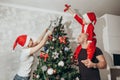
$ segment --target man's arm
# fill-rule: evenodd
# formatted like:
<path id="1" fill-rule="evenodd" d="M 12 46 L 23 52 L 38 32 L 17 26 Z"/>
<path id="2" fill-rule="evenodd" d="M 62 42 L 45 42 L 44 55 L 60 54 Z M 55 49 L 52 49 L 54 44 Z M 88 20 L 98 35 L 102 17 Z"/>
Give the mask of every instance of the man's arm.
<path id="1" fill-rule="evenodd" d="M 97 64 L 96 62 L 96 67 L 100 69 L 103 69 L 107 67 L 107 64 L 104 56 L 103 55 L 99 55 L 98 57 L 97 55 L 97 58 L 99 62 Z"/>
<path id="2" fill-rule="evenodd" d="M 100 55 L 96 57 L 98 59 L 98 63 L 94 63 L 90 60 L 88 59 L 80 61 L 87 67 L 90 68 L 97 68 L 102 69 L 106 68 L 107 64 L 105 59 L 103 55 Z"/>

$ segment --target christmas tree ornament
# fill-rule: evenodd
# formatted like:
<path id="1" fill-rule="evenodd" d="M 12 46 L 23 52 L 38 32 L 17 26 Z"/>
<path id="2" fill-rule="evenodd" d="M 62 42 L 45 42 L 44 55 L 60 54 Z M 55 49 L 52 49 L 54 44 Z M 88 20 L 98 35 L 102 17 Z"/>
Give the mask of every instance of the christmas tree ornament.
<path id="1" fill-rule="evenodd" d="M 57 72 L 55 68 L 53 71 L 53 74 L 57 74 L 55 73 Z"/>
<path id="2" fill-rule="evenodd" d="M 62 50 L 60 50 L 60 53 L 62 53 Z"/>
<path id="3" fill-rule="evenodd" d="M 41 52 L 40 54 L 40 58 L 43 58 L 46 63 L 47 58 L 49 57 L 47 53 Z"/>
<path id="4" fill-rule="evenodd" d="M 60 75 L 57 75 L 56 78 L 56 80 L 59 80 L 60 79 Z"/>
<path id="5" fill-rule="evenodd" d="M 52 36 L 48 36 L 48 40 L 52 41 L 51 40 L 54 38 Z"/>
<path id="6" fill-rule="evenodd" d="M 55 28 L 54 30 L 56 33 L 57 29 L 57 28 Z"/>
<path id="7" fill-rule="evenodd" d="M 37 80 L 40 76 L 38 75 L 36 75 Z"/>
<path id="8" fill-rule="evenodd" d="M 63 78 L 59 79 L 62 80 L 66 80 Z"/>
<path id="9" fill-rule="evenodd" d="M 42 71 L 46 71 L 47 70 L 47 66 L 45 65 L 41 67 Z"/>
<path id="10" fill-rule="evenodd" d="M 59 39 L 60 43 L 62 43 L 66 44 L 66 37 L 64 36 L 60 36 Z"/>
<path id="11" fill-rule="evenodd" d="M 54 59 L 58 58 L 59 54 L 60 53 L 54 52 L 52 55 L 52 56 Z"/>
<path id="12" fill-rule="evenodd" d="M 62 61 L 61 60 L 58 64 L 58 66 L 64 67 L 62 66 L 64 66 L 64 62 Z"/>
<path id="13" fill-rule="evenodd" d="M 53 46 L 50 47 L 53 51 L 54 47 Z"/>
<path id="14" fill-rule="evenodd" d="M 48 48 L 46 47 L 48 46 L 44 46 L 44 51 L 46 52 Z"/>
<path id="15" fill-rule="evenodd" d="M 49 53 L 49 50 L 47 48 L 46 53 Z"/>
<path id="16" fill-rule="evenodd" d="M 65 51 L 69 51 L 69 48 L 67 47 L 64 48 Z"/>
<path id="17" fill-rule="evenodd" d="M 79 80 L 79 76 L 78 78 L 77 76 L 75 80 Z"/>
<path id="18" fill-rule="evenodd" d="M 52 41 L 53 41 L 57 40 L 53 37 Z"/>
<path id="19" fill-rule="evenodd" d="M 49 68 L 47 71 L 48 76 L 49 75 L 53 75 L 53 68 Z"/>
<path id="20" fill-rule="evenodd" d="M 73 59 L 73 55 L 72 54 L 70 58 Z"/>
<path id="21" fill-rule="evenodd" d="M 72 55 L 70 58 L 72 65 L 74 63 L 74 59 Z"/>
<path id="22" fill-rule="evenodd" d="M 71 6 L 72 5 L 65 4 L 65 7 L 64 12 L 66 12 Z"/>

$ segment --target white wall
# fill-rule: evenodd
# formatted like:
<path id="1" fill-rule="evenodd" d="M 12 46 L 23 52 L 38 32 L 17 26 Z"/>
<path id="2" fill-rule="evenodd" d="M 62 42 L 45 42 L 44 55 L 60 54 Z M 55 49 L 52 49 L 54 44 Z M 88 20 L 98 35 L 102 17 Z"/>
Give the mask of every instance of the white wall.
<path id="1" fill-rule="evenodd" d="M 105 19 L 103 18 L 98 18 L 97 20 L 97 24 L 95 26 L 95 31 L 97 39 L 97 45 L 102 51 L 105 57 L 105 60 L 106 58 L 108 65 L 111 61 L 111 57 L 109 53 L 107 53 L 104 49 L 104 48 L 103 44 L 104 46 L 103 41 L 103 30 L 105 23 Z M 100 72 L 101 76 L 101 80 L 108 80 L 108 74 L 110 73 L 109 69 L 101 69 Z"/>
<path id="2" fill-rule="evenodd" d="M 102 17 L 103 18 L 104 18 L 106 23 L 103 30 L 103 38 L 105 51 L 109 52 L 110 53 L 119 53 L 120 55 L 120 41 L 119 43 L 120 39 L 120 16 L 113 15 L 109 15 L 107 14 Z"/>
<path id="3" fill-rule="evenodd" d="M 19 63 L 19 59 L 18 61 L 20 49 L 19 46 L 17 47 L 15 52 L 12 52 L 12 49 L 13 43 L 17 36 L 21 34 L 26 34 L 30 35 L 35 39 L 37 38 L 46 27 L 48 27 L 49 23 L 50 20 L 54 20 L 57 17 L 63 16 L 63 22 L 68 21 L 66 20 L 71 20 L 72 22 L 71 26 L 71 30 L 73 30 L 73 27 L 75 31 L 74 31 L 71 31 L 75 33 L 70 35 L 74 35 L 78 32 L 75 32 L 80 30 L 78 29 L 79 25 L 75 22 L 71 16 L 63 14 L 63 13 L 56 12 L 50 11 L 46 11 L 35 8 L 27 8 L 19 6 L 13 6 L 9 5 L 3 6 L 5 5 L 0 5 L 0 80 L 12 80 L 17 70 Z M 78 36 L 73 36 L 76 37 Z"/>

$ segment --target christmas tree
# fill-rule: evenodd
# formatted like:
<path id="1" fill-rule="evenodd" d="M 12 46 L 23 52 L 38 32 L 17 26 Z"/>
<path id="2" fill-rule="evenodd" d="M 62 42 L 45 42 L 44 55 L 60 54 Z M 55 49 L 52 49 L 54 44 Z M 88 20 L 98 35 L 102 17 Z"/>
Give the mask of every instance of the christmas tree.
<path id="1" fill-rule="evenodd" d="M 39 63 L 37 67 L 37 70 L 35 70 L 33 76 L 33 80 L 77 80 L 75 79 L 79 80 L 79 74 L 78 70 L 74 67 L 73 66 L 73 62 L 71 61 L 73 52 L 72 51 L 70 47 L 70 44 L 69 39 L 66 35 L 68 34 L 66 32 L 65 34 L 64 25 L 62 23 L 62 17 L 58 18 L 56 19 L 58 20 L 52 21 L 51 20 L 51 25 L 49 26 L 55 26 L 54 30 L 52 35 L 50 36 L 49 37 L 48 41 L 44 47 L 44 51 L 42 51 L 40 52 L 40 56 L 38 57 L 39 61 Z"/>

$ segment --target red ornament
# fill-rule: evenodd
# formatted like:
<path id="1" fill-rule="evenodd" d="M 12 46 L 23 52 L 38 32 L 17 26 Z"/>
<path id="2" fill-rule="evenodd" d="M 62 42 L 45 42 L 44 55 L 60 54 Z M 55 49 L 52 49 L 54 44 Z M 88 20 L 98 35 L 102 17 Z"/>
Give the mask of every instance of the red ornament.
<path id="1" fill-rule="evenodd" d="M 66 43 L 66 37 L 64 35 L 63 37 L 59 37 L 60 44 L 61 43 L 67 44 Z"/>
<path id="2" fill-rule="evenodd" d="M 71 6 L 67 4 L 65 4 L 65 7 L 64 12 L 66 12 Z"/>
<path id="3" fill-rule="evenodd" d="M 48 39 L 51 40 L 54 38 L 52 36 L 48 36 Z"/>
<path id="4" fill-rule="evenodd" d="M 40 54 L 40 58 L 43 58 L 45 62 L 46 62 L 46 61 L 49 56 L 47 53 L 41 52 Z"/>

